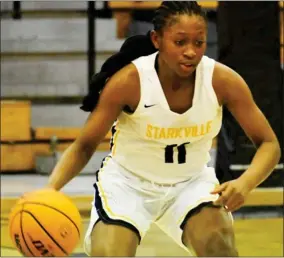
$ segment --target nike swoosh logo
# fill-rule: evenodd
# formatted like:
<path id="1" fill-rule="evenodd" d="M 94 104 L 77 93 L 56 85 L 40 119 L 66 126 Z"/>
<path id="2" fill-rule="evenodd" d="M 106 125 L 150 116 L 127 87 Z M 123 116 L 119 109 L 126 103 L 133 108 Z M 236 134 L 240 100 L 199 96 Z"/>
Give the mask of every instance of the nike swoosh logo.
<path id="1" fill-rule="evenodd" d="M 151 105 L 144 105 L 145 108 L 149 108 L 157 105 L 155 104 Z"/>

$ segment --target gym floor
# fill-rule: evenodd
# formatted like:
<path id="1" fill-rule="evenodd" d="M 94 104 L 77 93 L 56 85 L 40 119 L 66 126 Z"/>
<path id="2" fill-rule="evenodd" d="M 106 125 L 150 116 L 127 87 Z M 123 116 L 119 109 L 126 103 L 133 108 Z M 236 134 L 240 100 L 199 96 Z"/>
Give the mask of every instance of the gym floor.
<path id="1" fill-rule="evenodd" d="M 235 228 L 237 245 L 239 250 L 240 256 L 256 256 L 283 257 L 283 213 L 274 211 L 271 208 L 270 212 L 252 213 L 248 215 L 238 213 L 234 214 L 235 220 Z M 22 256 L 14 247 L 10 239 L 8 231 L 8 215 L 11 208 L 15 202 L 23 193 L 43 187 L 47 181 L 47 176 L 41 175 L 1 175 L 1 257 Z M 137 256 L 189 256 L 186 252 L 178 246 L 154 224 L 153 224 L 150 230 L 141 244 L 137 252 Z M 88 175 L 83 175 L 77 177 L 64 187 L 62 191 L 70 196 L 74 201 L 81 212 L 85 231 L 88 225 L 89 219 L 89 209 L 91 205 L 93 190 L 92 186 L 94 181 L 94 176 Z M 86 256 L 82 247 L 82 240 L 72 256 L 82 257 Z"/>

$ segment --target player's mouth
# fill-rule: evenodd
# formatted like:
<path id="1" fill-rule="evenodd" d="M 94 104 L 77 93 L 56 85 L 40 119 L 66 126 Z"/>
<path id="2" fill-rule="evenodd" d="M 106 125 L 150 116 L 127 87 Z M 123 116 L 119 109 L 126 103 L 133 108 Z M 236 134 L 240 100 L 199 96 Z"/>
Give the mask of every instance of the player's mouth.
<path id="1" fill-rule="evenodd" d="M 180 65 L 182 69 L 183 70 L 188 71 L 192 71 L 190 70 L 194 69 L 195 66 L 193 64 L 185 63 L 181 63 Z"/>

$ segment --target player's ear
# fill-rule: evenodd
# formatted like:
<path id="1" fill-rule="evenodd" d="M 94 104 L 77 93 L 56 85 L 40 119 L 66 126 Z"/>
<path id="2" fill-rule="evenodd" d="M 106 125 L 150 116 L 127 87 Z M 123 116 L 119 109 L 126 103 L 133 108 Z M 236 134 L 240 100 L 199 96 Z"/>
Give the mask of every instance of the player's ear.
<path id="1" fill-rule="evenodd" d="M 156 49 L 159 49 L 160 36 L 159 33 L 154 30 L 153 29 L 150 33 L 151 40 L 153 44 Z"/>

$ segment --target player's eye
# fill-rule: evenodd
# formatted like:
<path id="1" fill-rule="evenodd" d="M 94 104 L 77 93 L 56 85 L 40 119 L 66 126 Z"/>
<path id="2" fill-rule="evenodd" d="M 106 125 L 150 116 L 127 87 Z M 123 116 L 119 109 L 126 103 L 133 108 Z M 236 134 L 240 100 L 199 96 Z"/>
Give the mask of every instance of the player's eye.
<path id="1" fill-rule="evenodd" d="M 201 47 L 204 43 L 205 42 L 201 40 L 197 40 L 195 43 L 196 46 Z"/>
<path id="2" fill-rule="evenodd" d="M 184 40 L 179 40 L 175 41 L 175 43 L 177 46 L 181 46 L 185 45 L 186 41 Z"/>

